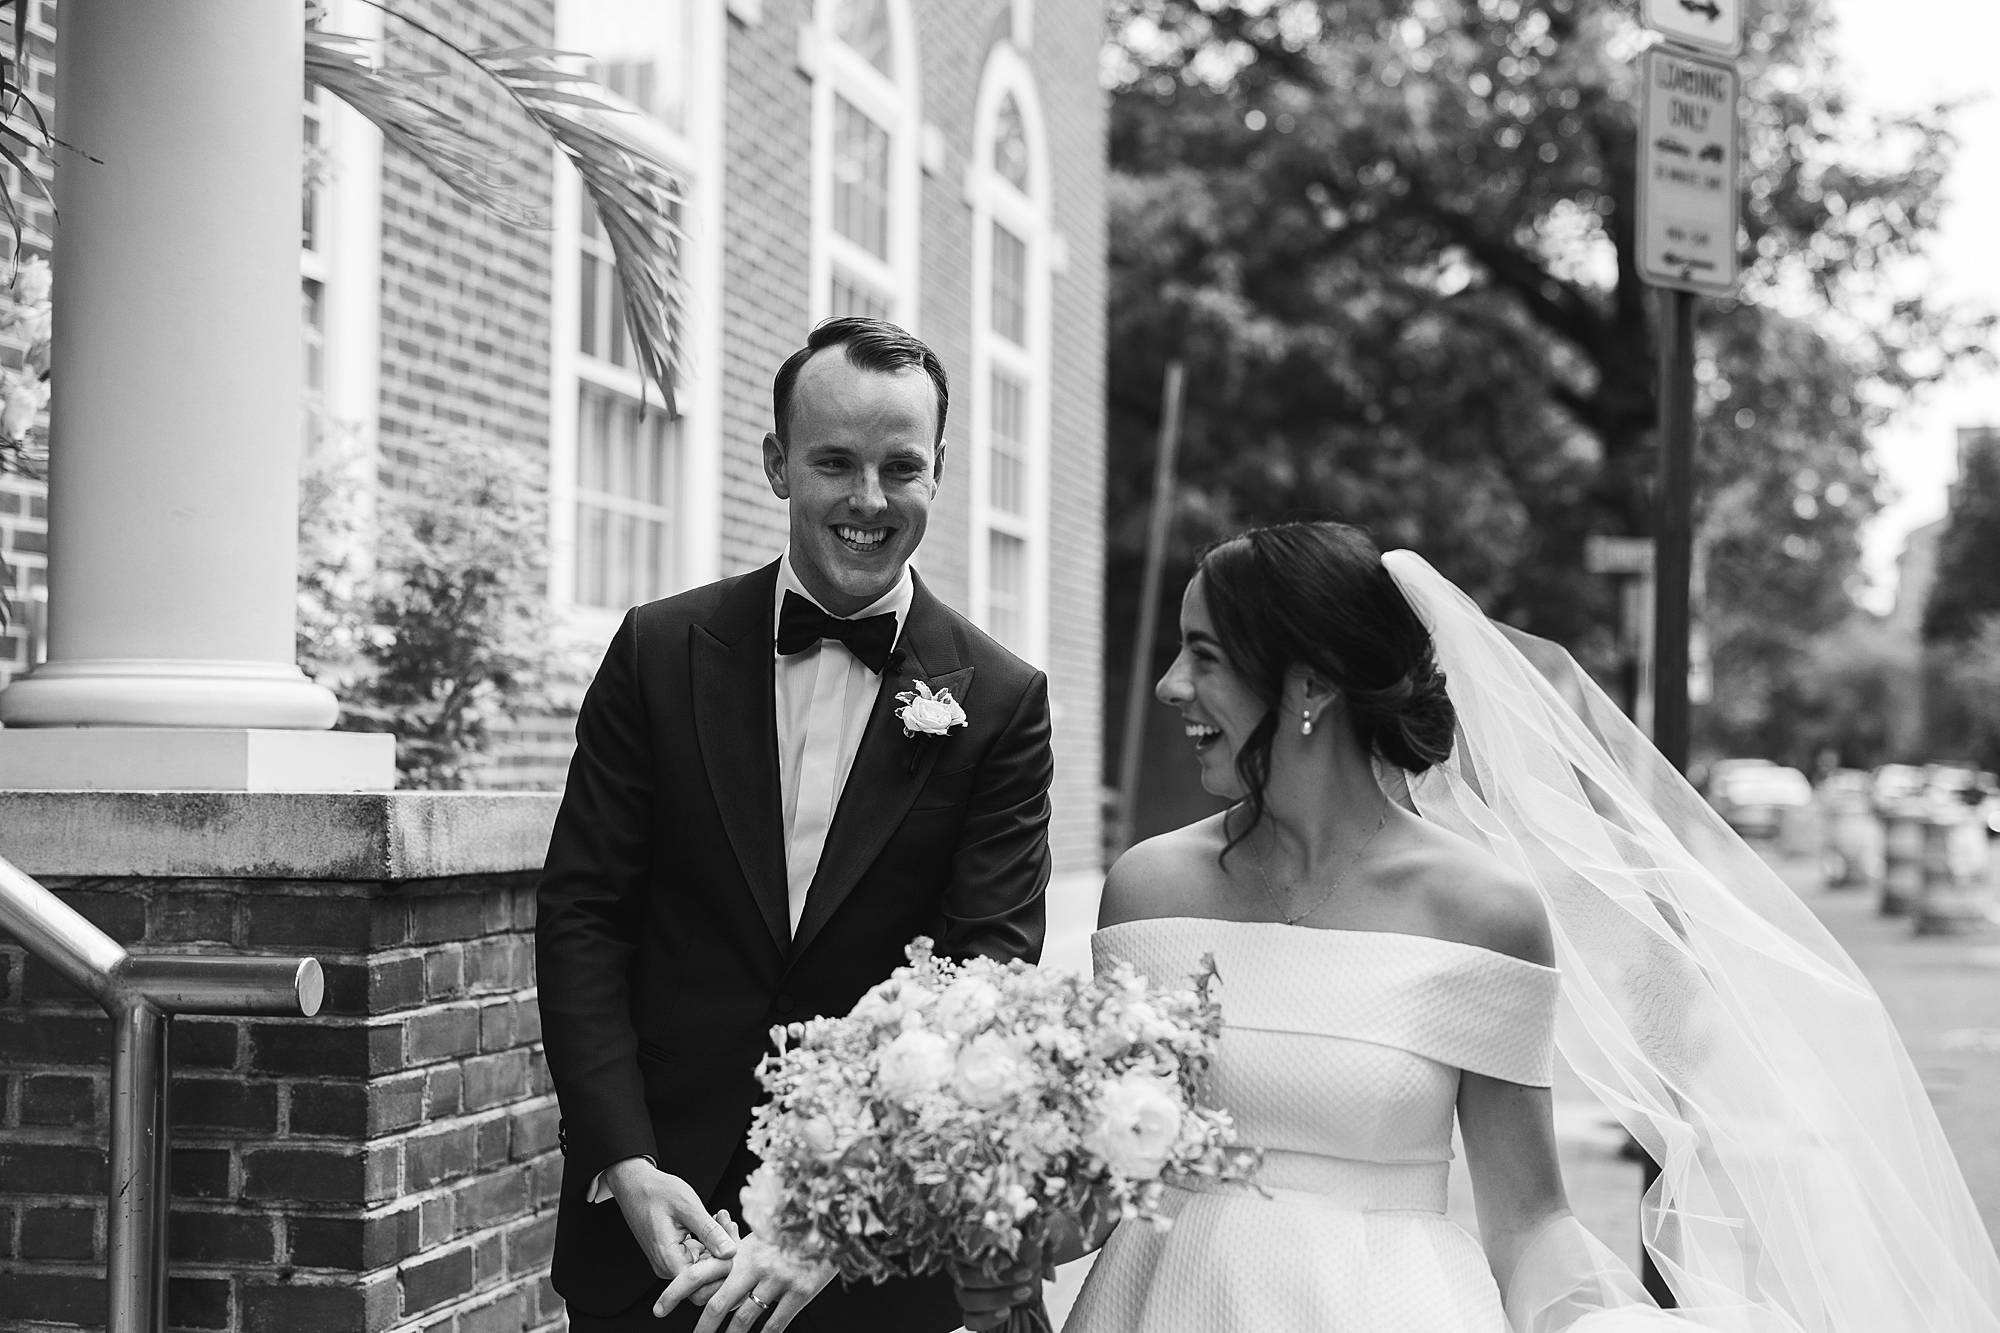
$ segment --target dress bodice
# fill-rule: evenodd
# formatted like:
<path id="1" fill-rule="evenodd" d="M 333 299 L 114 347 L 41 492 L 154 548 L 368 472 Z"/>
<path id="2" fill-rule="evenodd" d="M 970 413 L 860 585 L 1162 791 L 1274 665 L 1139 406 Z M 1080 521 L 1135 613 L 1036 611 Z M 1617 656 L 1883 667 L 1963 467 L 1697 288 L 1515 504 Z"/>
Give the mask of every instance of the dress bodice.
<path id="1" fill-rule="evenodd" d="M 1478 1242 L 1445 1216 L 1453 1119 L 1463 1070 L 1540 1087 L 1551 1083 L 1557 971 L 1482 948 L 1417 936 L 1191 918 L 1159 918 L 1124 923 L 1096 932 L 1091 943 L 1097 969 L 1125 960 L 1157 986 L 1179 987 L 1214 959 L 1224 1023 L 1208 1094 L 1235 1117 L 1240 1142 L 1264 1150 L 1255 1184 L 1189 1182 L 1165 1192 L 1165 1231 L 1142 1221 L 1121 1223 L 1098 1258 L 1064 1333 L 1508 1333 L 1499 1295 Z"/>
<path id="2" fill-rule="evenodd" d="M 1098 969 L 1122 958 L 1157 985 L 1177 985 L 1201 970 L 1204 957 L 1214 957 L 1225 1024 L 1210 1082 L 1213 1099 L 1234 1115 L 1241 1140 L 1275 1154 L 1300 1154 L 1376 1163 L 1447 1163 L 1461 1070 L 1541 1087 L 1551 1084 L 1557 970 L 1478 947 L 1408 934 L 1303 928 L 1278 924 L 1175 917 L 1130 921 L 1097 932 L 1091 944 Z"/>

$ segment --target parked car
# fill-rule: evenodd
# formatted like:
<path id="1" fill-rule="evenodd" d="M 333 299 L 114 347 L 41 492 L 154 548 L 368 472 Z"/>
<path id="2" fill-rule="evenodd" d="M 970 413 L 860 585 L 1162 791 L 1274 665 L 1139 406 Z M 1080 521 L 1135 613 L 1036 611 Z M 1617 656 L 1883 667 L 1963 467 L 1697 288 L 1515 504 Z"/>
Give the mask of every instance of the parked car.
<path id="1" fill-rule="evenodd" d="M 1709 801 L 1731 826 L 1745 836 L 1772 836 L 1778 833 L 1786 813 L 1808 805 L 1812 799 L 1812 785 L 1801 771 L 1764 761 L 1723 761 L 1716 763 L 1710 780 Z"/>

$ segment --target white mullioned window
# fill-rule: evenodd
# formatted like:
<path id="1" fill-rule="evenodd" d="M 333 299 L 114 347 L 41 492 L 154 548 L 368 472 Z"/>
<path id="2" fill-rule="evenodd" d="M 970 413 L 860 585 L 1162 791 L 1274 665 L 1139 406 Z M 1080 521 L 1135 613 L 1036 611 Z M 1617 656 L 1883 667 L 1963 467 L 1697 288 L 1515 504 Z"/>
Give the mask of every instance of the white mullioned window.
<path id="1" fill-rule="evenodd" d="M 920 117 L 914 37 L 906 0 L 815 0 L 811 19 L 800 26 L 800 62 L 813 75 L 811 320 L 854 313 L 887 319 L 914 331 L 917 303 L 918 210 Z"/>
<path id="2" fill-rule="evenodd" d="M 712 491 L 721 404 L 713 385 L 720 256 L 707 241 L 719 232 L 719 73 L 702 54 L 718 49 L 724 33 L 718 7 L 691 0 L 558 0 L 558 45 L 589 57 L 588 71 L 622 113 L 618 126 L 670 162 L 686 184 L 687 202 L 677 220 L 686 237 L 682 255 L 690 315 L 679 331 L 691 372 L 666 406 L 657 387 L 644 382 L 622 310 L 613 250 L 576 175 L 559 160 L 556 179 L 551 427 L 551 596 L 585 632 L 609 632 L 626 609 L 714 577 L 714 524 L 699 497 Z"/>
<path id="3" fill-rule="evenodd" d="M 1031 70 L 1017 50 L 1004 40 L 990 54 L 976 102 L 972 161 L 966 175 L 966 198 L 973 211 L 972 374 L 970 415 L 971 475 L 974 527 L 971 556 L 973 618 L 1003 643 L 1032 662 L 1045 660 L 1048 631 L 1049 274 L 1052 239 L 1042 121 Z"/>

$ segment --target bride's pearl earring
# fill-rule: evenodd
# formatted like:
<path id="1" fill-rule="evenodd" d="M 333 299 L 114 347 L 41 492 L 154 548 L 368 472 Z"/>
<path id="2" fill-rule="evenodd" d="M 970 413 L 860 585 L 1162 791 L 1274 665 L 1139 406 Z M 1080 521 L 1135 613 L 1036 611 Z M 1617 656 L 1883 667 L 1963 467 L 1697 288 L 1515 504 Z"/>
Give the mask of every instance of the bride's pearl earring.
<path id="1" fill-rule="evenodd" d="M 1301 735 L 1308 737 L 1313 733 L 1314 724 L 1310 710 L 1305 710 L 1302 716 Z"/>

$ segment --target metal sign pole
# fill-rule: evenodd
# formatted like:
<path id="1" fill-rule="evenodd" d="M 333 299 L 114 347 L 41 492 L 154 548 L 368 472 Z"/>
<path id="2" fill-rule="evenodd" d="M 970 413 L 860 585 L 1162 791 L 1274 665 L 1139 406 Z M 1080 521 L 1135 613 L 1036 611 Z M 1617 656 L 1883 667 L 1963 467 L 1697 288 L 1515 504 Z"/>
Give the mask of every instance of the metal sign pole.
<path id="1" fill-rule="evenodd" d="M 1653 685 L 1653 738 L 1656 748 L 1683 773 L 1689 760 L 1689 704 L 1688 691 L 1692 546 L 1692 462 L 1695 433 L 1694 333 L 1696 316 L 1693 295 L 1684 291 L 1662 291 L 1660 298 L 1659 426 L 1660 450 L 1656 503 L 1655 666 Z"/>

